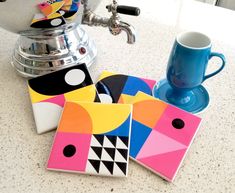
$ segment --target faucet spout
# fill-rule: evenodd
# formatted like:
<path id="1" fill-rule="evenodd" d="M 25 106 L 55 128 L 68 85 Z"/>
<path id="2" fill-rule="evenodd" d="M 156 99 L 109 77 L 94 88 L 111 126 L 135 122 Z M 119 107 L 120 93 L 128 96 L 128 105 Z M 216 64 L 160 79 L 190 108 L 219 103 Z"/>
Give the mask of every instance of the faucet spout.
<path id="1" fill-rule="evenodd" d="M 136 31 L 133 26 L 132 26 L 129 24 L 125 22 L 120 21 L 119 26 L 119 27 L 121 30 L 122 31 L 126 32 L 127 36 L 127 43 L 130 44 L 134 44 L 136 41 Z"/>
<path id="2" fill-rule="evenodd" d="M 122 31 L 126 32 L 127 36 L 127 43 L 130 44 L 134 44 L 136 41 L 136 32 L 134 28 L 129 24 L 125 22 L 121 21 L 121 20 L 118 13 L 126 14 L 130 15 L 137 16 L 141 13 L 140 12 L 139 8 L 127 6 L 118 6 L 116 0 L 113 0 L 113 4 L 107 6 L 106 8 L 107 8 L 109 12 L 112 12 L 112 16 L 110 18 L 102 17 L 101 17 L 97 15 L 88 8 L 88 0 L 81 0 L 84 5 L 84 11 L 82 21 L 83 24 L 86 24 L 90 26 L 99 26 L 108 27 L 111 34 L 115 35 L 119 35 Z"/>

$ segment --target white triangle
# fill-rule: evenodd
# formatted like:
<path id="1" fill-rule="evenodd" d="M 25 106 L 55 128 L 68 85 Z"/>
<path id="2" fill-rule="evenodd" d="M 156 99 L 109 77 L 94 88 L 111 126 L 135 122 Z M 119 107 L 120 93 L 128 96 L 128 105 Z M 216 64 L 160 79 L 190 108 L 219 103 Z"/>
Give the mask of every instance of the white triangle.
<path id="1" fill-rule="evenodd" d="M 85 169 L 86 173 L 94 174 L 97 174 L 97 172 L 90 162 L 88 161 L 87 160 L 86 171 Z"/>
<path id="2" fill-rule="evenodd" d="M 114 147 L 114 146 L 106 136 L 105 135 L 104 140 L 103 147 L 115 148 Z"/>
<path id="3" fill-rule="evenodd" d="M 101 160 L 104 161 L 112 161 L 113 162 L 114 161 L 111 156 L 107 153 L 105 149 L 103 149 L 102 152 Z"/>
<path id="4" fill-rule="evenodd" d="M 118 150 L 116 150 L 115 155 L 115 160 L 114 158 L 115 162 L 125 162 L 126 163 L 127 162 L 123 156 L 122 156 Z"/>
<path id="5" fill-rule="evenodd" d="M 99 94 L 99 96 L 101 103 L 108 104 L 112 104 L 113 102 L 113 101 L 112 97 L 106 94 Z"/>
<path id="6" fill-rule="evenodd" d="M 111 175 L 111 174 L 104 164 L 101 162 L 100 167 L 99 174 L 106 175 Z"/>
<path id="7" fill-rule="evenodd" d="M 38 14 L 35 14 L 33 19 L 36 20 L 40 20 L 45 18 L 45 15 L 41 13 L 36 13 Z"/>
<path id="8" fill-rule="evenodd" d="M 126 176 L 115 162 L 114 166 L 113 175 L 118 176 Z"/>
<path id="9" fill-rule="evenodd" d="M 102 147 L 102 146 L 96 138 L 92 135 L 91 142 L 90 146 L 98 147 Z"/>
<path id="10" fill-rule="evenodd" d="M 121 141 L 119 137 L 117 137 L 116 149 L 117 148 L 124 149 L 128 149 L 128 147 Z"/>
<path id="11" fill-rule="evenodd" d="M 48 102 L 41 102 L 39 103 L 35 103 L 33 104 L 33 108 L 34 116 L 38 134 L 42 134 L 42 133 L 56 129 L 57 126 L 63 109 L 61 106 Z"/>
<path id="12" fill-rule="evenodd" d="M 100 160 L 100 159 L 91 147 L 89 151 L 88 159 L 99 160 Z"/>

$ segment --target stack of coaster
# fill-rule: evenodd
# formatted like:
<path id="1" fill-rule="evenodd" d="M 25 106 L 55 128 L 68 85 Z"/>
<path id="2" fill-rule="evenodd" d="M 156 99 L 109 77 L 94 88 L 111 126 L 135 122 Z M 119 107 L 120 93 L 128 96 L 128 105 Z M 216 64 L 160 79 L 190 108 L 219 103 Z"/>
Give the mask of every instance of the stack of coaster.
<path id="1" fill-rule="evenodd" d="M 107 72 L 102 73 L 97 83 L 94 86 L 86 66 L 82 64 L 29 80 L 29 90 L 32 102 L 35 120 L 38 133 L 46 132 L 56 128 L 58 125 L 48 162 L 47 169 L 53 170 L 92 174 L 97 175 L 124 177 L 128 175 L 128 161 L 129 156 L 140 164 L 169 181 L 173 181 L 187 151 L 194 138 L 202 119 L 157 99 L 151 96 L 156 81 L 132 76 Z"/>

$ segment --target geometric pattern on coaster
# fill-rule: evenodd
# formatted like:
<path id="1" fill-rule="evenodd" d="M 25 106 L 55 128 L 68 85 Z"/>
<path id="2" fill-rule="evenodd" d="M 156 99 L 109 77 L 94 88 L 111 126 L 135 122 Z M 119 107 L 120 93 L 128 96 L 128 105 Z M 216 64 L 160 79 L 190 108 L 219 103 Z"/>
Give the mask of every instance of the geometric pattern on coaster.
<path id="1" fill-rule="evenodd" d="M 189 146 L 195 134 L 196 133 L 201 120 L 199 117 L 194 116 L 191 114 L 187 112 L 174 107 L 175 106 L 168 105 L 164 112 L 164 116 L 161 116 L 161 117 L 153 129 L 181 143 L 187 145 L 185 146 Z"/>
<path id="2" fill-rule="evenodd" d="M 131 138 L 130 155 L 131 157 L 136 158 L 136 157 L 150 134 L 152 130 L 152 129 L 134 120 L 132 120 L 132 125 Z"/>
<path id="3" fill-rule="evenodd" d="M 94 147 L 102 147 L 103 145 L 104 139 L 104 135 L 92 135 L 91 144 L 90 145 Z"/>
<path id="4" fill-rule="evenodd" d="M 36 13 L 31 23 L 31 27 L 36 28 L 49 28 L 58 27 L 62 25 L 66 24 L 66 20 L 69 20 L 74 19 L 79 9 L 80 4 L 80 0 L 69 1 L 67 0 L 48 0 L 44 2 L 37 5 L 41 13 Z"/>
<path id="5" fill-rule="evenodd" d="M 169 181 L 173 181 L 175 179 L 173 178 L 168 178 L 168 176 L 175 176 L 175 168 L 178 168 L 182 161 L 182 157 L 185 155 L 187 150 L 186 149 L 182 149 L 182 150 L 175 151 L 168 153 L 152 156 L 140 159 L 137 161 L 146 167 L 151 169 L 151 170 L 156 172 L 158 174 L 164 178 Z"/>
<path id="6" fill-rule="evenodd" d="M 154 100 L 148 100 L 135 102 L 133 105 L 133 107 L 135 110 L 133 114 L 133 120 L 136 120 L 142 124 L 148 127 L 153 128 L 161 117 L 167 107 L 167 104 L 157 100 L 153 99 Z M 148 111 L 142 110 L 143 109 L 148 109 Z"/>
<path id="7" fill-rule="evenodd" d="M 87 68 L 85 64 L 81 64 L 76 66 L 75 66 L 61 70 L 32 79 L 28 81 L 28 86 L 33 109 L 37 132 L 39 134 L 52 130 L 56 128 L 65 102 L 68 101 L 76 101 L 74 100 L 93 102 L 98 102 L 100 101 L 94 84 L 93 83 L 91 77 Z"/>
<path id="8" fill-rule="evenodd" d="M 129 152 L 128 145 L 128 137 L 124 137 L 99 135 L 93 135 L 91 139 L 91 144 L 88 156 L 88 163 L 86 168 L 86 172 L 105 175 L 124 176 L 128 175 L 127 174 L 128 156 Z M 96 146 L 91 146 L 94 145 Z"/>
<path id="9" fill-rule="evenodd" d="M 91 139 L 91 135 L 87 134 L 68 133 L 58 132 L 57 132 L 54 140 L 50 156 L 48 163 L 47 168 L 53 170 L 57 170 L 64 171 L 62 170 L 71 171 L 85 171 L 87 161 L 88 157 L 90 141 Z"/>
<path id="10" fill-rule="evenodd" d="M 142 147 L 136 158 L 136 159 L 140 159 L 146 157 L 150 157 L 150 156 L 162 154 L 171 152 L 183 149 L 187 149 L 187 146 L 184 145 L 176 141 L 171 138 L 167 137 L 167 136 L 160 133 L 154 130 L 152 130 L 147 140 Z M 152 148 L 153 147 L 155 148 Z"/>
<path id="11" fill-rule="evenodd" d="M 146 79 L 128 75 L 111 73 L 111 72 L 104 71 L 101 75 L 98 82 L 96 83 L 96 87 L 97 89 L 102 103 L 124 103 L 128 104 L 132 97 L 136 95 L 136 93 L 140 91 L 150 95 L 152 95 L 152 90 L 157 81 L 154 80 Z"/>
<path id="12" fill-rule="evenodd" d="M 60 119 L 61 114 L 64 108 L 59 105 L 49 102 L 39 102 L 41 103 L 36 103 L 32 104 L 33 111 L 35 119 L 35 123 L 37 127 L 37 131 L 39 135 L 40 134 L 48 131 L 57 127 L 58 120 Z"/>
<path id="13" fill-rule="evenodd" d="M 112 136 L 129 136 L 130 128 L 129 130 L 131 119 L 131 105 L 109 104 L 94 103 L 76 102 L 66 102 L 61 119 L 60 126 L 58 127 L 58 131 L 67 132 L 83 133 L 92 134 L 103 134 L 103 135 L 107 133 L 110 139 L 103 139 L 108 143 L 115 143 L 115 141 L 112 141 Z M 112 144 L 106 144 L 107 148 Z"/>
<path id="14" fill-rule="evenodd" d="M 48 163 L 48 170 L 54 170 L 65 171 L 100 175 L 126 177 L 128 172 L 130 141 L 130 128 L 131 122 L 132 106 L 127 104 L 105 104 L 97 103 L 75 102 L 66 102 L 59 126 L 58 127 Z M 110 116 L 113 112 L 117 112 L 115 116 Z M 106 114 L 107 114 L 111 117 L 105 119 Z M 86 152 L 82 154 L 81 148 Z M 82 136 L 87 136 L 83 140 Z M 80 164 L 78 168 L 77 164 Z M 103 122 L 106 120 L 107 123 Z"/>
<path id="15" fill-rule="evenodd" d="M 131 136 L 131 145 L 130 156 L 139 163 L 169 181 L 173 181 L 189 147 L 192 142 L 199 127 L 201 120 L 200 118 L 176 107 L 159 100 L 144 93 L 139 92 L 134 98 L 132 102 L 133 106 L 133 120 Z M 162 108 L 155 110 L 159 112 L 154 116 L 153 108 L 154 103 Z M 150 100 L 152 105 L 148 105 Z M 153 111 L 152 115 L 148 114 Z"/>

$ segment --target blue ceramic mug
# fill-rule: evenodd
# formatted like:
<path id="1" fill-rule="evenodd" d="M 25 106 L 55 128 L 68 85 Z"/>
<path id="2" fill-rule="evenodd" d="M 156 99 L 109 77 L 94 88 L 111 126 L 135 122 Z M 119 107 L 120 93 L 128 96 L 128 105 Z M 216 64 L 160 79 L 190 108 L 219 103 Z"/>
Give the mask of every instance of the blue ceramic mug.
<path id="1" fill-rule="evenodd" d="M 178 35 L 174 43 L 170 56 L 168 63 L 167 70 L 167 78 L 158 82 L 154 88 L 153 93 L 155 97 L 172 104 L 187 111 L 194 113 L 197 113 L 203 110 L 208 106 L 209 102 L 209 95 L 205 88 L 201 84 L 207 79 L 217 74 L 224 68 L 225 64 L 225 59 L 224 55 L 219 53 L 211 52 L 211 42 L 210 38 L 203 34 L 198 32 L 186 32 Z M 213 57 L 217 57 L 221 59 L 221 63 L 219 69 L 214 72 L 210 74 L 206 75 L 206 71 L 209 60 Z"/>
<path id="2" fill-rule="evenodd" d="M 225 64 L 225 58 L 223 54 L 214 52 L 211 52 L 211 42 L 210 38 L 203 34 L 198 32 L 186 32 L 178 35 L 176 39 L 173 47 L 171 53 L 168 63 L 167 72 L 167 79 L 172 88 L 179 89 L 185 89 L 189 90 L 200 85 L 207 79 L 217 74 L 224 68 Z M 217 57 L 221 59 L 221 64 L 220 68 L 211 74 L 205 75 L 208 64 L 208 61 L 213 57 Z"/>

